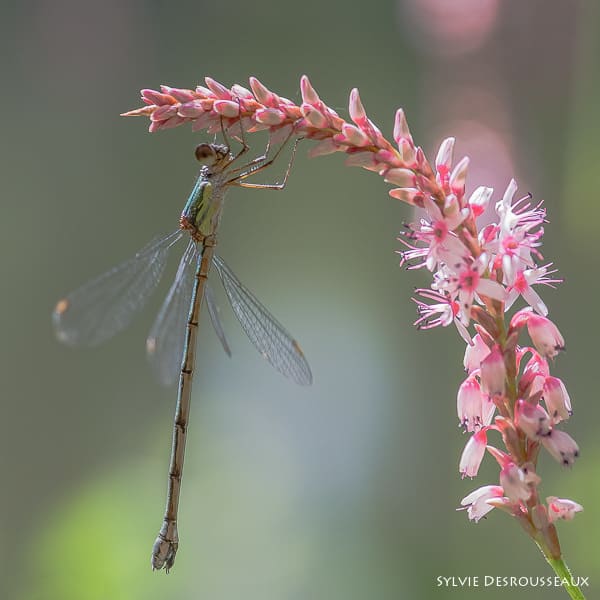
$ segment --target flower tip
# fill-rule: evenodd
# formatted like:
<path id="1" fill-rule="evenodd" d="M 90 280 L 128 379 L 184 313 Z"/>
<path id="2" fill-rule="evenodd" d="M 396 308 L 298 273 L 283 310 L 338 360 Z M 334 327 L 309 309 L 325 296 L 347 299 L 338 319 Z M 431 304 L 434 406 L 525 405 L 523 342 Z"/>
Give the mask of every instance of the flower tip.
<path id="1" fill-rule="evenodd" d="M 205 82 L 210 91 L 219 99 L 224 100 L 230 100 L 232 97 L 230 91 L 224 86 L 209 76 L 205 77 Z"/>
<path id="2" fill-rule="evenodd" d="M 506 189 L 502 200 L 498 204 L 502 205 L 506 207 L 510 206 L 515 193 L 518 188 L 516 180 L 513 177 L 510 181 Z"/>
<path id="3" fill-rule="evenodd" d="M 250 86 L 257 100 L 261 103 L 266 106 L 272 106 L 275 95 L 255 77 L 251 76 L 249 79 Z"/>
<path id="4" fill-rule="evenodd" d="M 396 143 L 399 144 L 402 139 L 408 139 L 412 144 L 412 138 L 404 112 L 402 108 L 401 108 L 396 111 L 394 128 L 393 132 L 393 136 Z"/>
<path id="5" fill-rule="evenodd" d="M 464 189 L 466 180 L 467 172 L 470 160 L 469 157 L 465 156 L 459 162 L 453 170 L 450 176 L 450 180 L 449 182 L 451 189 L 461 193 Z"/>
<path id="6" fill-rule="evenodd" d="M 453 149 L 455 142 L 455 137 L 447 137 L 441 144 L 436 157 L 435 161 L 436 169 L 439 170 L 440 166 L 444 166 L 449 169 L 452 162 Z"/>
<path id="7" fill-rule="evenodd" d="M 301 91 L 302 97 L 304 102 L 308 104 L 316 104 L 321 100 L 312 85 L 307 75 L 303 75 L 301 78 Z"/>
<path id="8" fill-rule="evenodd" d="M 358 125 L 366 119 L 366 113 L 363 105 L 361 101 L 358 88 L 353 88 L 351 91 L 349 101 L 349 112 L 350 116 L 354 122 Z"/>
<path id="9" fill-rule="evenodd" d="M 120 114 L 119 116 L 126 117 L 145 116 L 149 116 L 153 111 L 153 107 L 147 106 L 140 108 L 131 110 Z"/>

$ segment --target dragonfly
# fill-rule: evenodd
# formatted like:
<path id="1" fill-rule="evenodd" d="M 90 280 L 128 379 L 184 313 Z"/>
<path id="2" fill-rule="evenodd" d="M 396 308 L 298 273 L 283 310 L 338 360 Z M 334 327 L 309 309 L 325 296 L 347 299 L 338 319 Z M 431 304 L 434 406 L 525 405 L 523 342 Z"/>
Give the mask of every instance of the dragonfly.
<path id="1" fill-rule="evenodd" d="M 222 128 L 225 144 L 203 143 L 196 147 L 195 156 L 202 165 L 197 179 L 180 216 L 178 229 L 168 235 L 156 238 L 127 261 L 94 279 L 60 300 L 53 311 L 53 323 L 58 339 L 71 346 L 96 346 L 126 328 L 157 287 L 165 269 L 169 252 L 183 237 L 188 239 L 174 279 L 146 341 L 147 354 L 160 381 L 166 385 L 179 381 L 174 422 L 168 479 L 166 507 L 161 527 L 152 549 L 151 564 L 153 570 L 170 570 L 174 564 L 179 542 L 177 522 L 194 371 L 199 319 L 204 299 L 215 331 L 226 353 L 230 352 L 213 293 L 207 281 L 212 266 L 217 272 L 234 313 L 247 336 L 265 359 L 278 371 L 300 385 L 310 385 L 313 379 L 310 367 L 297 341 L 237 277 L 215 250 L 225 195 L 230 187 L 278 190 L 285 188 L 299 139 L 295 140 L 290 161 L 281 183 L 269 184 L 246 182 L 247 178 L 262 171 L 273 163 L 291 136 L 291 132 L 272 157 L 268 159 L 270 139 L 264 154 L 239 167 L 234 164 L 250 149 L 241 136 L 242 148 L 234 155 Z"/>

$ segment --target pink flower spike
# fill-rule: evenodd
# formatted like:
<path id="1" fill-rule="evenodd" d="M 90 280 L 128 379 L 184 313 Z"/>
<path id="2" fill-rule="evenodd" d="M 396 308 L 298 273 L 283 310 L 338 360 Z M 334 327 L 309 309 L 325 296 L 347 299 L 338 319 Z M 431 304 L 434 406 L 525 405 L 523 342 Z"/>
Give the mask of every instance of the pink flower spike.
<path id="1" fill-rule="evenodd" d="M 493 188 L 482 186 L 480 186 L 472 193 L 468 201 L 471 210 L 476 218 L 485 212 L 493 193 Z"/>
<path id="2" fill-rule="evenodd" d="M 409 144 L 412 149 L 414 149 L 414 144 L 412 138 L 406 119 L 403 109 L 398 109 L 396 113 L 395 120 L 393 135 L 395 141 L 398 146 L 400 146 L 402 140 L 406 140 Z"/>
<path id="3" fill-rule="evenodd" d="M 546 436 L 541 438 L 541 442 L 549 453 L 559 462 L 565 466 L 572 466 L 579 455 L 579 449 L 575 441 L 566 433 L 558 429 L 554 429 Z"/>
<path id="4" fill-rule="evenodd" d="M 483 397 L 479 383 L 475 376 L 470 376 L 460 385 L 457 395 L 457 412 L 459 420 L 459 426 L 461 426 L 468 432 L 476 432 L 482 427 L 483 421 Z"/>
<path id="5" fill-rule="evenodd" d="M 504 357 L 498 346 L 495 346 L 490 353 L 481 363 L 481 386 L 483 391 L 490 397 L 503 395 L 505 390 L 506 370 L 504 361 Z"/>
<path id="6" fill-rule="evenodd" d="M 516 502 L 522 501 L 526 501 L 531 497 L 532 491 L 527 481 L 525 472 L 514 463 L 510 463 L 503 467 L 500 473 L 500 483 L 503 488 L 505 495 L 510 499 Z"/>
<path id="7" fill-rule="evenodd" d="M 504 491 L 502 487 L 495 485 L 487 485 L 475 490 L 461 500 L 461 506 L 466 508 L 469 520 L 475 521 L 476 523 L 495 507 L 488 504 L 488 500 L 504 497 Z"/>
<path id="8" fill-rule="evenodd" d="M 482 462 L 487 444 L 487 428 L 482 428 L 471 437 L 466 444 L 460 459 L 459 468 L 462 478 L 467 477 L 475 477 Z"/>
<path id="9" fill-rule="evenodd" d="M 543 389 L 543 399 L 554 423 L 568 419 L 572 414 L 572 407 L 569 395 L 563 382 L 558 378 L 549 376 L 544 380 Z"/>
<path id="10" fill-rule="evenodd" d="M 551 523 L 561 519 L 568 520 L 572 520 L 577 512 L 583 511 L 583 507 L 579 504 L 571 500 L 559 498 L 555 496 L 550 496 L 545 499 L 548 505 L 548 518 Z"/>
<path id="11" fill-rule="evenodd" d="M 528 332 L 536 348 L 541 355 L 547 358 L 553 358 L 561 351 L 565 349 L 565 343 L 563 338 L 555 324 L 545 317 L 531 313 L 527 319 L 527 326 Z"/>
<path id="12" fill-rule="evenodd" d="M 480 369 L 481 363 L 491 352 L 487 344 L 483 340 L 480 334 L 476 334 L 472 339 L 471 343 L 467 345 L 465 352 L 463 363 L 466 371 L 470 374 L 476 369 Z"/>
<path id="13" fill-rule="evenodd" d="M 550 434 L 552 428 L 550 418 L 548 414 L 539 404 L 535 405 L 521 399 L 516 402 L 515 413 L 515 423 L 532 441 L 538 441 L 540 437 L 546 436 Z"/>

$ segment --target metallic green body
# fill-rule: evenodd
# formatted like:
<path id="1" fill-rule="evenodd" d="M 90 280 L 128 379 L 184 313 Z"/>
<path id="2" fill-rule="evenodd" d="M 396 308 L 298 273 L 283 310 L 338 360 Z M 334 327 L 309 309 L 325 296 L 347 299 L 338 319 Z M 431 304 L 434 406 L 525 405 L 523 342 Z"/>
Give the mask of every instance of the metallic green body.
<path id="1" fill-rule="evenodd" d="M 182 213 L 182 217 L 187 223 L 190 226 L 203 236 L 209 235 L 212 230 L 212 221 L 215 212 L 215 208 L 211 201 L 213 193 L 213 185 L 206 178 L 201 176 L 197 181 L 187 201 Z"/>

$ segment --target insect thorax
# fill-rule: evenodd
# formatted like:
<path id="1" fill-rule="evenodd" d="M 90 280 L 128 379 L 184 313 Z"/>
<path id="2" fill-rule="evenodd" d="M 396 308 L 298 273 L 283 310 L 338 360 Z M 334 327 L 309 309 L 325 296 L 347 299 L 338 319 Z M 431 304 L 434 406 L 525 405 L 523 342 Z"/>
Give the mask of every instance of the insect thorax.
<path id="1" fill-rule="evenodd" d="M 215 193 L 215 189 L 219 186 L 211 183 L 208 170 L 203 169 L 198 178 L 182 212 L 180 219 L 180 228 L 190 232 L 191 236 L 198 241 L 202 240 L 206 237 L 215 233 L 221 206 L 221 198 L 222 194 Z"/>

